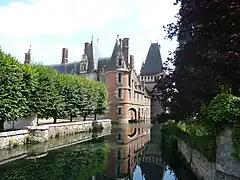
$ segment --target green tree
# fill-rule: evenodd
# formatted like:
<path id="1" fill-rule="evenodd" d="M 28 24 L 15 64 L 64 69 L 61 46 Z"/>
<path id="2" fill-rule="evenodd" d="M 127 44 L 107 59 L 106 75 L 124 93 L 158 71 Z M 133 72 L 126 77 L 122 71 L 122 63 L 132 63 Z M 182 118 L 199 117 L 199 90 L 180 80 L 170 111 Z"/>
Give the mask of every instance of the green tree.
<path id="1" fill-rule="evenodd" d="M 61 110 L 64 105 L 63 100 L 64 100 L 62 96 L 60 94 L 59 87 L 60 81 L 59 83 L 60 78 L 58 73 L 54 70 L 42 65 L 36 65 L 31 67 L 32 82 L 35 82 L 30 85 L 31 87 L 30 94 L 29 96 L 30 100 L 29 104 L 31 111 L 31 115 L 36 115 L 41 118 L 48 118 L 52 117 L 54 118 L 54 122 L 56 122 L 57 117 L 62 113 Z"/>
<path id="2" fill-rule="evenodd" d="M 199 112 L 201 105 L 205 103 L 208 104 L 221 90 L 222 85 L 231 89 L 231 94 L 238 96 L 240 95 L 240 84 L 239 86 L 240 78 L 239 70 L 240 68 L 240 52 L 239 48 L 240 42 L 239 40 L 240 36 L 240 26 L 237 25 L 239 20 L 237 15 L 240 13 L 240 2 L 236 0 L 225 1 L 223 0 L 210 1 L 204 0 L 200 1 L 192 0 L 177 0 L 177 2 L 180 6 L 177 22 L 167 26 L 166 30 L 170 39 L 177 37 L 179 45 L 173 55 L 172 59 L 169 60 L 175 67 L 174 71 L 170 72 L 170 84 L 175 84 L 175 95 L 172 97 L 167 97 L 164 99 L 172 98 L 170 106 L 172 111 L 177 111 L 181 109 L 182 116 L 194 116 Z M 171 106 L 177 107 L 174 110 Z"/>
<path id="3" fill-rule="evenodd" d="M 108 108 L 108 94 L 107 89 L 105 85 L 106 84 L 100 83 L 102 82 L 97 82 L 96 87 L 95 101 L 96 103 L 95 110 L 94 108 L 95 118 L 94 118 L 96 121 L 96 115 L 99 114 L 99 115 L 104 114 L 107 112 Z"/>
<path id="4" fill-rule="evenodd" d="M 79 98 L 77 92 L 76 94 L 76 89 L 78 86 L 78 77 L 74 75 L 64 74 L 63 73 L 61 83 L 61 87 L 62 89 L 60 93 L 61 95 L 64 99 L 63 101 L 65 105 L 64 110 L 65 111 L 67 116 L 70 118 L 70 122 L 72 122 L 73 118 L 78 116 L 78 110 L 77 105 L 76 107 L 78 101 L 76 100 Z"/>
<path id="5" fill-rule="evenodd" d="M 22 65 L 13 57 L 9 54 L 4 53 L 0 48 L 0 131 L 4 131 L 4 122 L 9 121 L 15 121 L 19 119 L 20 117 L 24 117 L 28 111 L 27 101 L 28 101 L 24 94 L 26 91 L 26 85 L 24 79 L 24 71 Z"/>

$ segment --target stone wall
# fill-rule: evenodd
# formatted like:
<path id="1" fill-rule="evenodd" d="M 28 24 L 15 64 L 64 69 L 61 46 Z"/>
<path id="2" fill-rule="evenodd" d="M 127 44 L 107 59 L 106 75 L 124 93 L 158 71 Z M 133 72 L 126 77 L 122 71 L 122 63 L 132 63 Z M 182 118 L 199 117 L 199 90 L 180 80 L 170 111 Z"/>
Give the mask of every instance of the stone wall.
<path id="1" fill-rule="evenodd" d="M 50 139 L 46 142 L 41 143 L 32 145 L 30 146 L 19 146 L 12 148 L 7 148 L 0 150 L 0 165 L 3 164 L 23 158 L 29 158 L 33 157 L 37 158 L 42 156 L 39 155 L 45 155 L 50 151 L 61 148 L 88 141 L 94 138 L 97 138 L 108 135 L 111 133 L 111 129 L 104 129 L 103 131 L 98 133 L 88 132 L 78 134 L 74 135 L 64 136 L 58 138 L 54 138 Z"/>
<path id="2" fill-rule="evenodd" d="M 217 142 L 216 140 L 217 146 L 216 161 L 216 165 L 218 180 L 226 180 L 224 179 L 231 180 L 236 180 L 236 179 L 240 180 L 240 161 L 235 160 L 231 155 L 232 151 L 233 152 L 231 135 L 232 133 L 231 129 L 228 127 L 225 127 L 224 129 L 223 127 L 218 137 L 217 138 Z M 225 175 L 225 176 L 222 175 L 226 174 Z"/>
<path id="3" fill-rule="evenodd" d="M 41 142 L 45 142 L 49 140 L 50 138 L 61 137 L 66 135 L 79 134 L 77 133 L 87 132 L 91 132 L 95 129 L 99 130 L 106 129 L 111 129 L 111 121 L 110 119 L 106 119 L 104 120 L 88 121 L 84 121 L 68 123 L 61 123 L 44 125 L 34 126 L 28 126 L 27 125 L 26 130 L 21 130 L 5 132 L 0 133 L 0 149 L 9 147 L 9 145 L 13 146 L 18 145 L 22 145 L 26 141 L 31 140 L 29 141 Z"/>
<path id="4" fill-rule="evenodd" d="M 28 130 L 18 130 L 14 131 L 4 132 L 0 133 L 0 149 L 11 146 L 13 146 L 21 144 L 21 145 L 25 143 L 27 136 L 28 138 Z"/>
<path id="5" fill-rule="evenodd" d="M 219 135 L 216 139 L 217 148 L 216 155 L 216 163 L 212 163 L 207 160 L 206 157 L 196 150 L 190 147 L 183 141 L 179 139 L 177 139 L 178 143 L 178 148 L 181 154 L 182 154 L 186 161 L 190 166 L 193 172 L 197 175 L 199 179 L 204 180 L 240 180 L 240 161 L 234 159 L 231 155 L 232 151 L 233 151 L 232 147 L 232 143 L 231 134 L 232 132 L 230 128 L 226 127 L 221 130 L 221 131 Z"/>
<path id="6" fill-rule="evenodd" d="M 208 161 L 207 158 L 200 153 L 194 149 L 190 147 L 183 141 L 179 139 L 178 140 L 178 148 L 181 153 L 186 160 L 186 161 L 190 166 L 192 170 L 200 180 L 216 180 L 215 174 L 216 170 L 215 164 Z"/>

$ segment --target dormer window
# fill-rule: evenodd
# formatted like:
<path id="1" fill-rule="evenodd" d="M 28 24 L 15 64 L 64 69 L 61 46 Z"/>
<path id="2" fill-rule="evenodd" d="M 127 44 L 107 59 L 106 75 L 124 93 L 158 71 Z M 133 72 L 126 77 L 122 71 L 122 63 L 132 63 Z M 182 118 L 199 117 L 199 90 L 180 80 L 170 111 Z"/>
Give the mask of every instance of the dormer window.
<path id="1" fill-rule="evenodd" d="M 82 71 L 86 71 L 87 69 L 87 65 L 84 63 L 82 63 L 80 67 L 81 72 Z"/>
<path id="2" fill-rule="evenodd" d="M 122 58 L 119 58 L 118 63 L 119 66 L 122 66 Z"/>

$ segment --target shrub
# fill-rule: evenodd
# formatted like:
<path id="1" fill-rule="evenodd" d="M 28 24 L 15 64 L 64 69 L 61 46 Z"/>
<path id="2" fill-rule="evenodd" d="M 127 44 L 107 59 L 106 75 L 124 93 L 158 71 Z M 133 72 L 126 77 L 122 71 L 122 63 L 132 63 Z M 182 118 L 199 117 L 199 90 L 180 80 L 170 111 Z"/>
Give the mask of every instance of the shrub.
<path id="1" fill-rule="evenodd" d="M 235 158 L 240 159 L 240 107 L 240 97 L 237 97 L 230 94 L 224 93 L 220 93 L 222 94 L 219 94 L 211 101 L 209 105 L 203 108 L 202 112 L 202 116 L 204 123 L 208 125 L 208 127 L 212 129 L 213 132 L 214 128 L 216 130 L 219 125 L 228 125 L 232 127 L 233 128 L 232 133 L 233 149 L 233 154 Z"/>

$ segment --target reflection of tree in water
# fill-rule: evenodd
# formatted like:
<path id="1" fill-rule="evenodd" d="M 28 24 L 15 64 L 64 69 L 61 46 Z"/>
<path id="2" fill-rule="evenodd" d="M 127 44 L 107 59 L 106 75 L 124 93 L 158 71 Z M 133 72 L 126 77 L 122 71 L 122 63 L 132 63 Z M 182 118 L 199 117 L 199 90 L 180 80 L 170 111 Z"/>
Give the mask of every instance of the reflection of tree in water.
<path id="1" fill-rule="evenodd" d="M 107 147 L 90 145 L 87 147 L 76 146 L 73 148 L 64 148 L 58 151 L 53 151 L 48 153 L 48 155 L 42 158 L 38 159 L 35 163 L 28 160 L 21 160 L 6 164 L 0 167 L 0 179 L 9 180 L 44 180 L 87 180 L 89 177 L 94 175 L 103 171 L 105 167 L 105 163 L 107 159 Z"/>
<path id="2" fill-rule="evenodd" d="M 141 162 L 140 167 L 142 171 L 142 175 L 143 173 L 145 178 L 147 180 L 157 180 L 162 179 L 164 172 L 164 168 L 158 165 L 149 163 L 142 163 Z"/>

